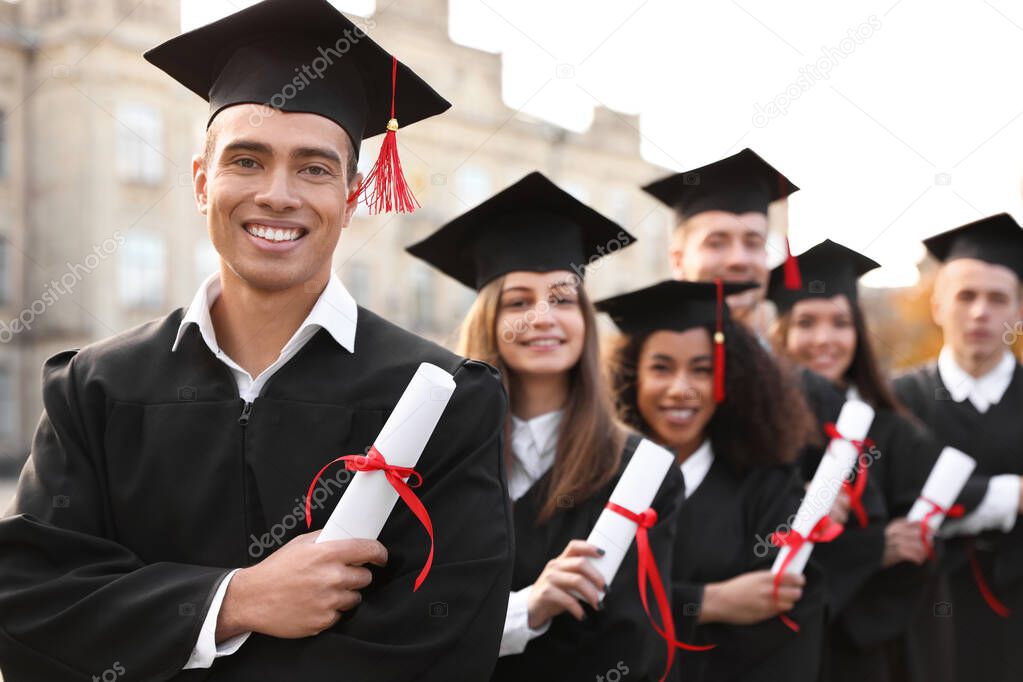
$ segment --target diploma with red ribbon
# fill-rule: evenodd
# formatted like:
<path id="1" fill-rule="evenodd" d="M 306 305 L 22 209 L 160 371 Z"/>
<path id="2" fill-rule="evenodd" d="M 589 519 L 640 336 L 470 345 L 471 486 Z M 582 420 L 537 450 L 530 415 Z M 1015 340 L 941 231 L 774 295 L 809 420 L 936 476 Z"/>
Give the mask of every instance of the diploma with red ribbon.
<path id="1" fill-rule="evenodd" d="M 958 518 L 964 516 L 964 508 L 954 503 L 976 466 L 976 461 L 968 455 L 952 447 L 945 447 L 931 471 L 918 498 L 907 516 L 907 520 L 921 523 L 921 540 L 933 559 L 933 545 L 930 539 L 946 518 Z M 998 598 L 988 584 L 977 556 L 972 540 L 965 540 L 965 547 L 974 579 L 983 598 L 991 610 L 1001 617 L 1007 618 L 1011 612 Z"/>
<path id="2" fill-rule="evenodd" d="M 455 389 L 454 379 L 448 372 L 432 364 L 421 363 L 372 446 L 366 454 L 344 455 L 326 464 L 314 478 L 307 496 L 306 512 L 307 526 L 310 522 L 308 501 L 319 477 L 333 463 L 343 461 L 348 469 L 356 472 L 318 537 L 317 542 L 350 538 L 377 539 L 399 496 L 418 518 L 431 539 L 431 551 L 415 583 L 415 589 L 419 588 L 429 571 L 433 557 L 433 530 L 427 510 L 412 490 L 423 482 L 414 468 L 439 421 Z"/>
<path id="3" fill-rule="evenodd" d="M 954 503 L 976 467 L 976 461 L 968 455 L 952 447 L 944 447 L 927 478 L 919 496 L 908 513 L 907 520 L 911 522 L 921 522 L 921 531 L 925 546 L 930 547 L 929 536 L 936 532 L 953 507 Z"/>
<path id="4" fill-rule="evenodd" d="M 648 530 L 657 523 L 657 515 L 651 505 L 670 467 L 675 465 L 675 455 L 648 440 L 644 439 L 640 443 L 611 495 L 587 541 L 606 551 L 602 557 L 588 559 L 605 579 L 606 585 L 611 583 L 634 539 L 637 545 L 638 565 L 638 587 L 641 603 L 655 631 L 666 641 L 667 657 L 663 681 L 672 667 L 676 648 L 694 651 L 708 650 L 714 646 L 692 646 L 677 640 L 670 602 L 649 541 Z M 660 618 L 659 624 L 651 612 L 648 595 L 652 589 Z"/>
<path id="5" fill-rule="evenodd" d="M 843 406 L 834 429 L 834 434 L 801 503 L 789 532 L 804 538 L 802 542 L 785 544 L 781 549 L 771 570 L 777 577 L 783 572 L 802 575 L 815 543 L 813 539 L 815 531 L 820 529 L 821 519 L 828 515 L 846 479 L 857 462 L 863 441 L 874 418 L 874 410 L 864 402 L 850 399 Z"/>

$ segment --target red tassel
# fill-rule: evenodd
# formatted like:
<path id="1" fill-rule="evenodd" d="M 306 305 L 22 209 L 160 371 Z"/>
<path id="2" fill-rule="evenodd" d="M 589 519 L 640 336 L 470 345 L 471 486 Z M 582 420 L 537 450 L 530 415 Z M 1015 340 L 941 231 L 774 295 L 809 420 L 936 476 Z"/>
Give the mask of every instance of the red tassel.
<path id="1" fill-rule="evenodd" d="M 722 402 L 725 396 L 724 374 L 725 370 L 725 355 L 723 325 L 723 308 L 724 302 L 722 281 L 719 277 L 716 281 L 717 291 L 717 303 L 714 342 L 715 347 L 714 374 L 714 395 L 716 404 Z"/>
<path id="2" fill-rule="evenodd" d="M 392 88 L 391 117 L 387 125 L 387 131 L 376 162 L 357 189 L 348 197 L 348 201 L 358 200 L 361 194 L 371 214 L 390 212 L 411 213 L 420 205 L 416 199 L 409 184 L 404 176 L 398 152 L 396 133 L 399 127 L 396 119 L 394 101 L 398 59 L 392 57 Z"/>
<path id="3" fill-rule="evenodd" d="M 784 265 L 784 284 L 786 289 L 791 290 L 797 290 L 801 289 L 803 285 L 800 271 L 797 259 L 792 254 L 789 243 L 788 237 L 786 237 L 786 259 Z"/>

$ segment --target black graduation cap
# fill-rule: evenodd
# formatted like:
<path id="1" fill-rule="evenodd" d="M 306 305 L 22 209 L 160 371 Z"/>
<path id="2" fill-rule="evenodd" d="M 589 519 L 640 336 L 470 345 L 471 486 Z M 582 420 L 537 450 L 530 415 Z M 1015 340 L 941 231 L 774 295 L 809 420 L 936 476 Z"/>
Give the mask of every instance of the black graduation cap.
<path id="1" fill-rule="evenodd" d="M 924 243 L 929 252 L 939 261 L 946 262 L 961 258 L 971 258 L 1006 267 L 1015 272 L 1019 278 L 1023 280 L 1023 229 L 1008 213 L 999 213 L 964 225 L 926 239 Z"/>
<path id="2" fill-rule="evenodd" d="M 573 197 L 539 172 L 534 171 L 479 205 L 449 222 L 425 239 L 406 248 L 409 253 L 421 259 L 462 283 L 478 290 L 499 276 L 515 271 L 548 272 L 558 270 L 572 270 L 582 277 L 586 266 L 590 261 L 631 245 L 636 239 L 621 226 Z"/>
<path id="3" fill-rule="evenodd" d="M 800 188 L 748 147 L 736 154 L 695 169 L 671 175 L 642 187 L 642 189 L 676 211 L 684 218 L 709 210 L 721 210 L 735 213 L 754 212 L 766 213 L 770 202 L 789 196 Z"/>
<path id="4" fill-rule="evenodd" d="M 631 335 L 661 330 L 682 331 L 701 326 L 714 325 L 715 331 L 713 338 L 715 349 L 715 398 L 718 403 L 724 398 L 724 328 L 726 320 L 730 319 L 729 308 L 724 298 L 757 287 L 756 282 L 728 283 L 719 280 L 712 282 L 669 280 L 641 289 L 604 299 L 594 303 L 597 309 L 608 314 L 621 331 Z"/>
<path id="5" fill-rule="evenodd" d="M 641 188 L 671 208 L 683 219 L 710 210 L 720 210 L 734 213 L 757 212 L 767 215 L 769 203 L 796 193 L 799 188 L 779 171 L 748 147 L 735 154 L 695 169 L 670 175 Z M 786 285 L 797 289 L 801 284 L 799 271 L 793 259 L 786 240 Z"/>
<path id="6" fill-rule="evenodd" d="M 388 132 L 378 165 L 368 175 L 366 186 L 375 181 L 378 192 L 369 203 L 408 211 L 414 201 L 401 174 L 393 137 L 399 123 L 407 125 L 445 111 L 451 106 L 421 78 L 376 43 L 365 32 L 325 0 L 267 0 L 176 37 L 144 53 L 146 59 L 210 103 L 209 123 L 226 107 L 243 103 L 261 104 L 280 111 L 319 114 L 337 123 L 348 133 L 357 155 L 363 139 Z"/>
<path id="7" fill-rule="evenodd" d="M 878 262 L 831 240 L 827 239 L 795 257 L 802 276 L 802 286 L 797 289 L 790 289 L 785 286 L 784 264 L 771 270 L 766 297 L 773 301 L 781 314 L 787 312 L 799 301 L 810 298 L 830 298 L 843 293 L 853 304 L 859 296 L 857 282 L 862 275 L 881 266 Z"/>

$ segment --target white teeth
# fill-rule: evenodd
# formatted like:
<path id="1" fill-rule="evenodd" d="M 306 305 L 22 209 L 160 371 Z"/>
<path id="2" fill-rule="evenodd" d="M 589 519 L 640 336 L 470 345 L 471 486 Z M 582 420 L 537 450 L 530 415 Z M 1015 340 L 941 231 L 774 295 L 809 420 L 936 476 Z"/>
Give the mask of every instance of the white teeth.
<path id="1" fill-rule="evenodd" d="M 246 231 L 255 236 L 272 242 L 291 241 L 297 239 L 301 236 L 303 230 L 295 228 L 273 228 L 257 224 L 250 224 L 245 227 Z"/>
<path id="2" fill-rule="evenodd" d="M 691 409 L 667 409 L 666 412 L 668 416 L 673 418 L 680 419 L 689 419 L 695 414 L 695 410 Z"/>
<path id="3" fill-rule="evenodd" d="M 549 347 L 559 345 L 560 341 L 556 339 L 541 339 L 528 342 L 526 345 L 531 346 L 536 346 Z"/>

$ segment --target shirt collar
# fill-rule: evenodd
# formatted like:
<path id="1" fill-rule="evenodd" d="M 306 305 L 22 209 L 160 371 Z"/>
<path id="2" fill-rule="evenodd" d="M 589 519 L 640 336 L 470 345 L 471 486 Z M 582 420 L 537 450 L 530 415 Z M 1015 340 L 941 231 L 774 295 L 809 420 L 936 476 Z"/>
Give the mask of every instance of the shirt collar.
<path id="1" fill-rule="evenodd" d="M 714 455 L 709 438 L 704 440 L 697 450 L 682 462 L 680 466 L 684 481 L 685 488 L 684 492 L 686 498 L 690 497 L 701 484 L 714 461 Z"/>
<path id="2" fill-rule="evenodd" d="M 525 420 L 512 416 L 513 431 L 512 436 L 514 456 L 533 480 L 538 480 L 551 467 L 556 451 L 558 431 L 563 411 L 557 410 Z"/>
<path id="3" fill-rule="evenodd" d="M 944 346 L 940 352 L 937 363 L 938 372 L 943 383 L 954 401 L 959 402 L 969 399 L 980 412 L 985 412 L 990 406 L 999 402 L 1012 381 L 1015 368 L 1015 358 L 1010 352 L 1006 351 L 997 366 L 981 377 L 974 377 L 959 366 L 950 347 Z"/>
<path id="4" fill-rule="evenodd" d="M 326 329 L 338 344 L 350 352 L 354 352 L 355 335 L 357 323 L 357 304 L 335 273 L 331 273 L 328 283 L 305 319 L 288 343 L 287 347 L 310 335 L 320 328 Z M 193 324 L 198 326 L 201 336 L 214 354 L 220 351 L 210 313 L 210 308 L 222 291 L 220 275 L 217 271 L 210 275 L 199 287 L 181 321 L 171 351 L 176 350 L 186 329 Z"/>

